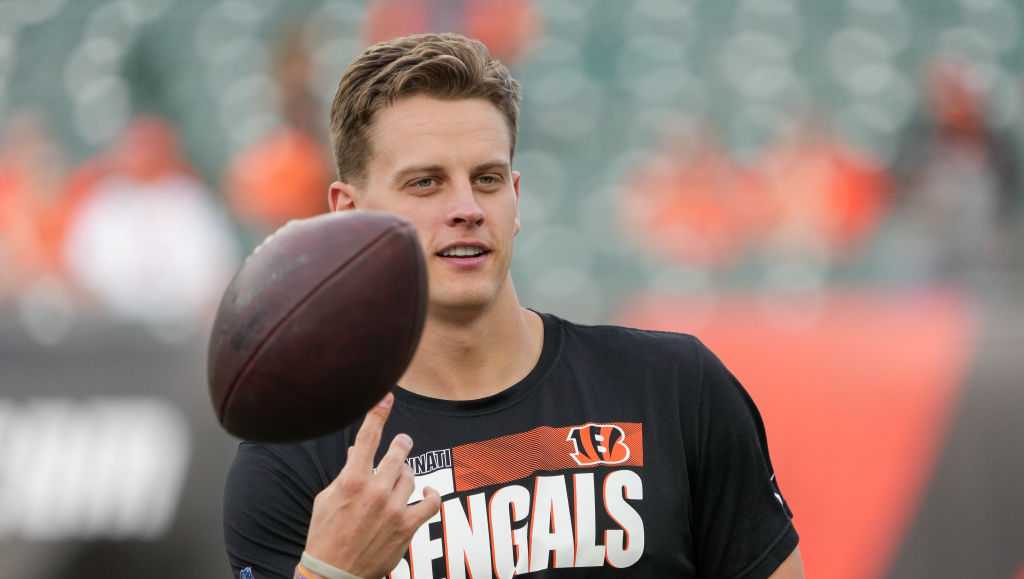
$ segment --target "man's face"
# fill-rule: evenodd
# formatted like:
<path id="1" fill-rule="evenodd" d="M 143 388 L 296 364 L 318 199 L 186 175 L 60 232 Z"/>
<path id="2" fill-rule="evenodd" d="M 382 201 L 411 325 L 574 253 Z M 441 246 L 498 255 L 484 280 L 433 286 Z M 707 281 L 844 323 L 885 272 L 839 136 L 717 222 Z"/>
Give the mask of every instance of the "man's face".
<path id="1" fill-rule="evenodd" d="M 443 100 L 422 96 L 407 97 L 376 114 L 370 133 L 372 155 L 367 164 L 365 184 L 360 187 L 336 182 L 331 188 L 331 207 L 336 210 L 355 208 L 393 212 L 414 224 L 426 256 L 431 306 L 452 309 L 482 309 L 493 303 L 503 290 L 507 290 L 513 238 L 518 231 L 519 174 L 510 170 L 510 131 L 502 114 L 494 105 L 483 99 Z"/>

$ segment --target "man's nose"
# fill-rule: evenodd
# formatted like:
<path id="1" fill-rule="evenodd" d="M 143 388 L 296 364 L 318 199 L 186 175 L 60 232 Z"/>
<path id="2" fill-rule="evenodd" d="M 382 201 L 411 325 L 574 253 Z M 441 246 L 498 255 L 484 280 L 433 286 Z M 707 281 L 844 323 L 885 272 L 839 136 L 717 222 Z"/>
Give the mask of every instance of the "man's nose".
<path id="1" fill-rule="evenodd" d="M 483 224 L 485 217 L 483 210 L 478 203 L 476 193 L 470 183 L 466 182 L 455 188 L 451 206 L 448 218 L 448 225 L 453 226 L 467 225 L 472 226 L 479 226 Z"/>

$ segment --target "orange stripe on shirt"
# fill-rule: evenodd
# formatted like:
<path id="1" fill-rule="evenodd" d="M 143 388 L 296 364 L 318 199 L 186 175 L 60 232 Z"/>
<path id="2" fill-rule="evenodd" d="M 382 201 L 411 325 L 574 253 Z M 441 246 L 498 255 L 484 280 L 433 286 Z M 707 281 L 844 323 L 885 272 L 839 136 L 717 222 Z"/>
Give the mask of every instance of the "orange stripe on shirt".
<path id="1" fill-rule="evenodd" d="M 570 438 L 570 432 L 585 425 L 564 427 L 540 427 L 524 432 L 457 446 L 452 449 L 456 488 L 457 493 L 485 486 L 506 483 L 526 478 L 538 471 L 554 471 L 570 469 L 589 468 L 594 465 L 581 466 L 572 456 L 579 452 L 592 456 L 598 452 L 588 438 L 584 437 L 584 448 L 579 448 Z M 643 436 L 641 423 L 601 423 L 620 427 L 625 435 L 619 443 L 628 447 L 628 458 L 611 464 L 627 466 L 643 466 Z M 608 453 L 607 456 L 617 456 L 621 453 Z"/>

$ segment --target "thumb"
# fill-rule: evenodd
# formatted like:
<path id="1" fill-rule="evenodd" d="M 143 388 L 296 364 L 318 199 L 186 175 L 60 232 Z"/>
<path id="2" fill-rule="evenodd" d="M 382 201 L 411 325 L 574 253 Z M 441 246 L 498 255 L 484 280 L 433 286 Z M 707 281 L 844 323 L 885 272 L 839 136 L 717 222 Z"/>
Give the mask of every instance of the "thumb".
<path id="1" fill-rule="evenodd" d="M 410 507 L 410 512 L 416 524 L 416 529 L 431 518 L 439 511 L 441 504 L 441 498 L 439 493 L 433 488 L 428 486 L 423 488 L 423 500 L 415 504 Z"/>

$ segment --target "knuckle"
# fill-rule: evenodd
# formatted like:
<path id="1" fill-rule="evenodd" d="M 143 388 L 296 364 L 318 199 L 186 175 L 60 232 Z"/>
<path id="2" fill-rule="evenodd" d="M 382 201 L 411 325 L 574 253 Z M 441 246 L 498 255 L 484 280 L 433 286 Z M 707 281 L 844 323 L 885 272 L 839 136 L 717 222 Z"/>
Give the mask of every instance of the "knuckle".
<path id="1" fill-rule="evenodd" d="M 402 490 L 397 490 L 392 495 L 391 499 L 395 509 L 403 513 L 403 514 L 409 509 L 409 494 L 408 494 Z"/>
<path id="2" fill-rule="evenodd" d="M 404 505 L 399 504 L 394 501 L 390 501 L 387 505 L 384 512 L 387 519 L 393 521 L 404 522 L 404 513 L 405 509 Z"/>
<path id="3" fill-rule="evenodd" d="M 365 489 L 365 483 L 362 479 L 355 477 L 345 477 L 340 480 L 339 488 L 341 492 L 347 495 L 359 494 Z"/>
<path id="4" fill-rule="evenodd" d="M 378 507 L 383 507 L 387 505 L 389 497 L 387 492 L 381 485 L 371 485 L 367 491 L 368 497 L 371 503 Z"/>
<path id="5" fill-rule="evenodd" d="M 407 536 L 413 534 L 420 526 L 418 522 L 414 518 L 406 517 L 402 519 L 401 523 L 398 528 L 402 534 Z"/>
<path id="6" fill-rule="evenodd" d="M 363 444 L 365 441 L 373 438 L 378 429 L 375 425 L 376 421 L 373 420 L 369 415 L 362 425 L 356 435 L 356 444 Z"/>
<path id="7" fill-rule="evenodd" d="M 396 472 L 405 464 L 405 460 L 408 451 L 398 447 L 391 447 L 382 462 L 388 465 L 392 472 Z"/>

